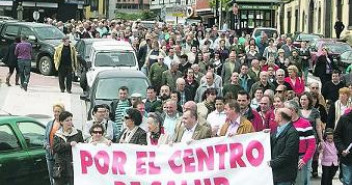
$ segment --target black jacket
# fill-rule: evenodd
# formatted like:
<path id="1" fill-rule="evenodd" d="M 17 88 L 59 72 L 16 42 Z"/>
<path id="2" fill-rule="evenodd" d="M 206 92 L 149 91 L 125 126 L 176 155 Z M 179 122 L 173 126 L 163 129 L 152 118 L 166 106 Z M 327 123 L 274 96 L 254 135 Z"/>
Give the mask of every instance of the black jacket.
<path id="1" fill-rule="evenodd" d="M 12 43 L 9 47 L 6 54 L 5 55 L 3 59 L 3 61 L 7 66 L 12 67 L 16 67 L 17 65 L 17 58 L 14 53 L 15 49 L 17 44 L 16 43 Z"/>
<path id="2" fill-rule="evenodd" d="M 290 123 L 276 139 L 276 132 L 271 135 L 271 153 L 272 159 L 270 162 L 270 166 L 272 167 L 274 183 L 283 182 L 295 181 L 297 173 L 298 168 L 299 150 L 299 135 L 296 129 L 294 128 L 292 123 Z"/>
<path id="3" fill-rule="evenodd" d="M 147 135 L 145 131 L 139 127 L 138 128 L 134 134 L 131 138 L 129 142 L 129 143 L 134 144 L 143 145 L 147 145 Z M 124 134 L 123 133 L 127 130 L 125 129 L 124 129 L 119 136 L 116 141 L 119 143 L 119 142 L 122 136 L 123 138 L 124 136 Z"/>
<path id="4" fill-rule="evenodd" d="M 62 177 L 73 177 L 72 155 L 72 148 L 70 144 L 72 141 L 76 141 L 77 143 L 82 142 L 84 142 L 81 130 L 77 130 L 77 133 L 69 136 L 65 136 L 61 134 L 58 134 L 59 130 L 58 133 L 57 131 L 54 137 L 53 148 L 55 162 L 55 166 L 59 166 L 63 169 L 62 173 Z"/>
<path id="5" fill-rule="evenodd" d="M 314 74 L 316 76 L 321 78 L 322 77 L 326 74 L 327 74 L 326 71 L 326 66 L 328 61 L 327 60 L 326 56 L 322 55 L 320 55 L 317 60 L 315 69 Z M 330 59 L 331 63 L 331 69 L 332 67 L 331 71 L 335 69 L 338 70 L 338 68 L 333 60 L 330 56 L 327 57 Z"/>
<path id="6" fill-rule="evenodd" d="M 347 149 L 347 148 L 352 141 L 352 112 L 351 112 L 347 114 L 340 117 L 340 118 L 335 129 L 334 135 L 334 139 L 335 145 L 340 155 L 342 152 L 343 150 Z M 350 153 L 345 157 L 344 158 L 341 154 L 340 158 L 341 163 L 345 164 L 346 165 L 352 165 L 352 154 Z"/>
<path id="7" fill-rule="evenodd" d="M 139 49 L 137 57 L 138 62 L 140 70 L 142 68 L 145 62 L 147 54 L 148 54 L 148 46 L 147 44 L 143 46 Z"/>

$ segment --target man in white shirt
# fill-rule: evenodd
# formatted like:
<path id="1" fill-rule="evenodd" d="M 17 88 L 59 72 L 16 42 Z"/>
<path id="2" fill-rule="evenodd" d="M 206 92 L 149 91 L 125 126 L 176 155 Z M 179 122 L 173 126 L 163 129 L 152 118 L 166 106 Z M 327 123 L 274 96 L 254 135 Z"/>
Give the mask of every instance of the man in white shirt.
<path id="1" fill-rule="evenodd" d="M 215 136 L 220 134 L 220 129 L 225 122 L 226 120 L 226 115 L 224 109 L 224 99 L 221 97 L 217 97 L 215 100 L 215 106 L 216 110 L 212 112 L 208 115 L 207 120 L 211 125 L 212 131 L 212 136 Z"/>
<path id="2" fill-rule="evenodd" d="M 176 56 L 173 48 L 170 48 L 168 53 L 168 57 L 167 55 L 164 60 L 164 64 L 168 66 L 168 69 L 171 69 L 171 62 L 174 60 L 179 61 L 179 59 L 177 55 Z"/>
<path id="3" fill-rule="evenodd" d="M 178 118 L 180 117 L 178 112 L 177 111 L 177 104 L 175 101 L 171 100 L 167 100 L 165 103 L 165 107 L 164 105 L 165 110 L 162 116 L 164 118 L 164 122 L 163 125 L 165 133 L 166 133 L 172 138 L 174 137 L 176 125 L 177 125 Z"/>
<path id="4" fill-rule="evenodd" d="M 182 126 L 175 135 L 176 136 L 174 141 L 177 142 L 186 142 L 188 143 L 194 140 L 199 140 L 209 138 L 211 137 L 211 129 L 208 127 L 198 124 L 197 115 L 196 111 L 192 110 L 189 110 L 185 111 L 182 117 L 183 126 L 182 124 Z"/>

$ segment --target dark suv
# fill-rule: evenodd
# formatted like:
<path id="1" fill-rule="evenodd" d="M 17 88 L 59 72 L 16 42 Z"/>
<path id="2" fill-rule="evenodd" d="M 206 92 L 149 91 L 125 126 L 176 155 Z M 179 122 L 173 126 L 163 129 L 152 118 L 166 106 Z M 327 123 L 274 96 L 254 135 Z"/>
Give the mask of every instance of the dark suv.
<path id="1" fill-rule="evenodd" d="M 27 36 L 29 41 L 32 45 L 33 49 L 32 62 L 32 68 L 38 69 L 41 74 L 46 75 L 51 75 L 55 70 L 53 60 L 53 56 L 55 51 L 55 47 L 60 44 L 61 40 L 64 36 L 63 32 L 57 28 L 51 25 L 31 22 L 2 21 L 0 24 L 0 58 L 3 58 L 7 51 L 9 45 L 15 41 L 15 37 L 23 35 Z"/>

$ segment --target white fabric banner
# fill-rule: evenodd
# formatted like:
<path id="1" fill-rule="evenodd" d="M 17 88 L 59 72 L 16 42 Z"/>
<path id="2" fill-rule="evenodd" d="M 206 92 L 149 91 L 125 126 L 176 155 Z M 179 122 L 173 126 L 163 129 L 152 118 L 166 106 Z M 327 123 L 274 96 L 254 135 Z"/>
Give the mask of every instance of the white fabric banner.
<path id="1" fill-rule="evenodd" d="M 74 183 L 78 185 L 187 185 L 273 185 L 272 171 L 267 162 L 271 159 L 270 142 L 270 134 L 259 132 L 231 137 L 221 137 L 195 141 L 189 144 L 181 143 L 171 145 L 153 146 L 144 146 L 128 144 L 114 144 L 110 146 L 102 145 L 79 144 L 73 147 Z"/>

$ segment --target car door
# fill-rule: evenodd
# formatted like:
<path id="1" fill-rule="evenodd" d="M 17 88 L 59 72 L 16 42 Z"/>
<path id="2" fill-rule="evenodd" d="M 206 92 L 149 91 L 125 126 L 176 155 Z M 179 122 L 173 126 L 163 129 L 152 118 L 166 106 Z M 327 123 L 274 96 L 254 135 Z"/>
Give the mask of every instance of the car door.
<path id="1" fill-rule="evenodd" d="M 4 57 L 8 50 L 8 47 L 13 43 L 15 39 L 19 34 L 19 30 L 20 26 L 18 25 L 5 25 L 3 29 L 2 30 L 0 44 L 1 52 L 1 58 Z"/>
<path id="2" fill-rule="evenodd" d="M 0 124 L 0 185 L 17 185 L 28 184 L 31 180 L 31 174 L 30 172 L 34 170 L 32 167 L 32 160 L 26 150 L 25 147 L 16 133 L 11 125 L 6 123 L 4 124 Z"/>
<path id="3" fill-rule="evenodd" d="M 41 177 L 35 179 L 37 184 L 42 184 L 49 183 L 48 171 L 47 168 L 44 146 L 44 141 L 45 127 L 39 123 L 31 121 L 18 121 L 17 125 L 22 135 L 22 136 L 26 142 L 26 147 L 28 151 L 29 156 L 32 160 L 33 168 L 36 170 L 31 171 L 33 177 Z"/>

